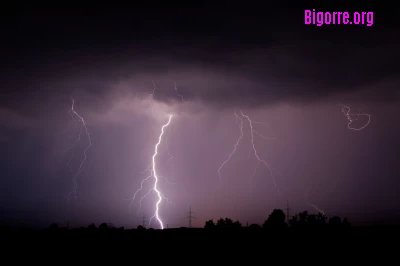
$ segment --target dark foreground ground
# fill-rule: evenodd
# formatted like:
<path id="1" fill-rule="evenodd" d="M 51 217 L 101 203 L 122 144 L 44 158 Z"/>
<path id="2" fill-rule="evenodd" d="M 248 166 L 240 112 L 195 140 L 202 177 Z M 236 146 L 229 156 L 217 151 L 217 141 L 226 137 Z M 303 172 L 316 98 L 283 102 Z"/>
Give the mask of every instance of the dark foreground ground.
<path id="1" fill-rule="evenodd" d="M 2 228 L 0 237 L 1 257 L 6 256 L 32 264 L 45 260 L 57 265 L 62 262 L 75 263 L 83 258 L 87 260 L 102 261 L 105 257 L 113 259 L 113 265 L 120 265 L 128 263 L 138 264 L 159 262 L 163 265 L 187 260 L 194 265 L 215 264 L 217 259 L 223 264 L 237 264 L 241 265 L 258 264 L 294 264 L 298 265 L 309 264 L 341 264 L 346 265 L 350 263 L 355 265 L 366 264 L 390 265 L 399 261 L 398 257 L 400 244 L 400 226 L 380 226 L 378 227 L 360 227 L 338 228 L 323 227 L 319 228 L 286 228 L 282 229 L 272 228 L 265 229 L 259 228 L 217 229 L 191 228 L 167 229 L 162 230 L 111 228 L 104 229 L 94 228 L 69 229 L 22 230 L 12 231 Z"/>
<path id="2" fill-rule="evenodd" d="M 10 230 L 4 227 L 0 231 L 0 238 L 2 242 L 6 241 L 11 242 L 34 242 L 38 243 L 43 242 L 61 243 L 70 242 L 90 242 L 99 244 L 103 243 L 118 242 L 123 243 L 162 241 L 188 241 L 192 242 L 201 241 L 230 241 L 231 243 L 243 241 L 273 242 L 274 241 L 278 242 L 283 241 L 297 243 L 319 243 L 323 244 L 336 243 L 343 245 L 360 244 L 383 245 L 387 243 L 400 243 L 400 226 L 388 226 L 358 227 L 354 226 L 346 228 L 333 228 L 329 227 L 313 228 L 250 228 L 246 227 L 234 229 L 181 228 L 160 230 L 154 229 L 135 229 L 113 228 L 102 229 L 96 228 L 80 228 L 76 229 L 56 228 L 50 228 L 42 230 L 23 229 L 17 230 Z"/>

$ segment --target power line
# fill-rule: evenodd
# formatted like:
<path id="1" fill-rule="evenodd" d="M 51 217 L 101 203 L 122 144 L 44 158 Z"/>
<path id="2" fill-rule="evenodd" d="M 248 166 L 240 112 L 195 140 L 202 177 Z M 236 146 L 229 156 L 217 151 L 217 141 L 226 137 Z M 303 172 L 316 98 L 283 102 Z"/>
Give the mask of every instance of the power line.
<path id="1" fill-rule="evenodd" d="M 196 218 L 192 216 L 192 213 L 195 213 L 191 211 L 191 207 L 190 205 L 190 209 L 188 213 L 189 213 L 189 216 L 185 218 L 188 218 L 189 220 L 189 228 L 191 228 L 191 223 L 192 219 L 194 219 Z"/>
<path id="2" fill-rule="evenodd" d="M 287 224 L 289 224 L 290 213 L 289 210 L 290 212 L 289 203 L 287 199 L 287 206 L 285 210 L 286 210 L 286 216 Z"/>

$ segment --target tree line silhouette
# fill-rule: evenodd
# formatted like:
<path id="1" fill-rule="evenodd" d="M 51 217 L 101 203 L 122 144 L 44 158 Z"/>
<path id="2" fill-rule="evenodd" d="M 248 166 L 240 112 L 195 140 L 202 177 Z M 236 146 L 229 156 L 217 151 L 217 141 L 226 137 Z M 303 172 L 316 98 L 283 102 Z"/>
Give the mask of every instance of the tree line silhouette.
<path id="1" fill-rule="evenodd" d="M 303 211 L 299 213 L 294 215 L 289 219 L 288 224 L 286 221 L 286 216 L 283 210 L 279 209 L 274 209 L 268 217 L 261 226 L 257 224 L 252 224 L 248 227 L 253 228 L 277 228 L 281 229 L 289 227 L 294 228 L 315 228 L 327 226 L 335 228 L 341 228 L 339 227 L 347 228 L 352 225 L 345 216 L 343 220 L 338 216 L 334 216 L 328 219 L 328 217 L 321 213 L 315 214 L 309 214 L 308 211 Z M 221 218 L 214 222 L 213 219 L 206 221 L 204 228 L 207 229 L 232 229 L 243 228 L 242 224 L 238 221 L 233 222 L 232 219 L 225 217 L 227 218 Z"/>
<path id="2" fill-rule="evenodd" d="M 274 209 L 265 221 L 261 225 L 257 224 L 253 224 L 245 226 L 244 227 L 240 221 L 234 221 L 227 217 L 222 219 L 222 217 L 215 221 L 211 219 L 205 222 L 204 229 L 236 229 L 248 227 L 253 229 L 270 228 L 278 229 L 291 228 L 320 228 L 324 227 L 335 228 L 347 228 L 352 226 L 346 217 L 342 218 L 338 216 L 328 217 L 321 213 L 315 214 L 309 214 L 308 211 L 303 211 L 291 216 L 289 220 L 282 209 Z M 115 228 L 114 226 L 110 226 L 106 223 L 102 223 L 97 227 L 93 223 L 86 227 L 80 227 L 81 230 L 104 232 L 110 230 L 125 230 L 125 227 Z M 55 231 L 68 228 L 60 228 L 57 223 L 52 223 L 47 230 L 51 231 Z M 147 229 L 141 225 L 138 225 L 135 229 L 139 231 L 148 230 L 155 230 L 152 228 Z M 183 229 L 186 227 L 182 227 L 179 229 Z"/>
<path id="3" fill-rule="evenodd" d="M 214 222 L 212 219 L 205 222 L 203 228 L 190 228 L 184 227 L 159 230 L 151 228 L 146 228 L 140 225 L 135 228 L 130 229 L 122 227 L 117 228 L 110 224 L 102 223 L 98 226 L 93 223 L 86 227 L 73 228 L 61 227 L 56 223 L 52 223 L 50 226 L 43 230 L 35 230 L 27 229 L 12 232 L 4 228 L 0 228 L 0 238 L 21 241 L 38 237 L 47 241 L 59 241 L 64 242 L 75 241 L 78 239 L 92 241 L 101 241 L 105 240 L 116 241 L 130 241 L 158 239 L 218 239 L 238 239 L 245 238 L 270 239 L 275 236 L 279 239 L 291 236 L 295 236 L 299 233 L 305 232 L 308 239 L 312 234 L 316 237 L 324 236 L 328 238 L 347 235 L 351 237 L 355 235 L 359 236 L 366 235 L 371 236 L 371 232 L 379 232 L 374 229 L 367 228 L 368 234 L 365 234 L 365 229 L 359 230 L 360 227 L 351 226 L 347 218 L 342 219 L 338 216 L 334 216 L 329 218 L 320 213 L 316 214 L 310 214 L 306 211 L 295 214 L 288 219 L 282 209 L 275 209 L 270 213 L 265 221 L 261 224 L 252 224 L 243 226 L 240 221 L 234 221 L 228 217 L 224 218 L 220 218 Z M 352 230 L 347 230 L 343 228 L 352 228 Z"/>
<path id="4" fill-rule="evenodd" d="M 324 227 L 335 228 L 347 228 L 352 226 L 346 217 L 342 219 L 338 216 L 328 217 L 321 213 L 315 214 L 309 214 L 308 211 L 303 211 L 291 216 L 289 220 L 282 209 L 274 209 L 265 221 L 261 225 L 257 224 L 252 224 L 244 227 L 240 221 L 234 221 L 228 217 L 219 219 L 215 221 L 211 219 L 205 222 L 204 229 L 237 229 L 247 227 L 255 229 L 268 228 L 282 229 L 287 228 L 320 228 Z M 97 228 L 95 224 L 91 224 L 86 228 L 82 227 L 79 229 L 85 229 L 89 231 L 95 231 L 104 232 L 108 230 L 125 230 L 124 227 L 116 228 L 112 226 L 111 227 L 106 223 L 102 223 Z M 62 229 L 58 225 L 57 223 L 52 223 L 47 230 L 54 231 Z M 141 225 L 140 225 L 135 229 L 139 231 L 148 230 L 155 230 L 152 228 L 147 229 Z M 184 226 L 179 229 L 185 228 Z"/>

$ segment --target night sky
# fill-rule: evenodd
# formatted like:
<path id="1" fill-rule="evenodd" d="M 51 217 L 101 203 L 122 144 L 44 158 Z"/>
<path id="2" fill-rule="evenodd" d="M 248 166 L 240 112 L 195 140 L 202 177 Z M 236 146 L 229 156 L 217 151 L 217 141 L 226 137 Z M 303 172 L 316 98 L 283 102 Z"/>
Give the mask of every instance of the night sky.
<path id="1" fill-rule="evenodd" d="M 151 188 L 154 178 L 149 179 L 139 197 L 131 204 L 130 200 L 148 173 L 142 173 L 149 165 L 163 125 L 167 122 L 170 113 L 173 117 L 163 136 L 157 157 L 158 188 L 172 203 L 161 202 L 159 214 L 167 227 L 186 226 L 189 206 L 194 212 L 193 226 L 203 227 L 206 220 L 227 217 L 246 223 L 262 223 L 274 208 L 285 208 L 288 200 L 292 214 L 305 210 L 317 214 L 314 204 L 328 216 L 347 216 L 352 224 L 400 223 L 399 138 L 400 134 L 399 91 L 399 24 L 395 6 L 370 7 L 336 3 L 324 6 L 309 4 L 297 7 L 265 2 L 258 5 L 248 3 L 210 4 L 132 4 L 128 6 L 42 6 L 33 4 L 5 6 L 0 10 L 0 81 L 0 224 L 46 227 L 53 222 L 74 227 L 94 223 L 110 222 L 117 226 L 134 227 L 140 224 L 143 215 L 149 219 L 154 213 L 157 196 L 154 192 L 145 199 L 139 212 L 139 199 Z M 304 25 L 304 9 L 314 9 L 325 11 L 374 11 L 374 25 Z M 68 195 L 74 188 L 73 177 L 83 159 L 89 140 L 84 131 L 76 147 L 68 149 L 78 138 L 82 123 L 70 114 L 73 98 L 75 111 L 85 120 L 91 142 L 82 170 L 77 179 L 76 198 Z M 370 114 L 370 123 L 360 131 L 350 129 L 342 105 L 350 107 L 352 113 Z M 252 148 L 250 125 L 241 112 L 258 123 L 253 123 L 254 143 L 258 156 L 281 174 L 275 174 L 276 186 L 267 167 L 258 161 Z M 244 133 L 235 153 L 221 170 L 222 183 L 217 170 L 228 157 L 240 135 L 241 120 Z M 350 127 L 361 127 L 367 123 L 366 116 L 360 116 Z M 152 227 L 159 228 L 159 224 L 153 219 Z"/>

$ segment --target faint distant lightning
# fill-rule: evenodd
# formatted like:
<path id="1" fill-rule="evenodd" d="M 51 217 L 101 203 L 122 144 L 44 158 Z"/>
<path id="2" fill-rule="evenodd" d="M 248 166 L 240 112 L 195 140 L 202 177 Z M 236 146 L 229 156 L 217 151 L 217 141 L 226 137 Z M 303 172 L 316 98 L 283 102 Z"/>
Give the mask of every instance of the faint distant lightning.
<path id="1" fill-rule="evenodd" d="M 228 157 L 221 165 L 218 169 L 219 179 L 220 177 L 220 182 L 222 185 L 222 181 L 221 170 L 227 162 L 229 162 L 231 158 L 236 151 L 239 144 L 243 136 L 243 121 L 235 112 L 234 114 L 236 118 L 236 122 L 238 123 L 240 131 L 240 135 L 239 138 L 238 138 L 233 150 L 229 155 Z M 237 122 L 240 121 L 239 123 Z"/>
<path id="2" fill-rule="evenodd" d="M 317 207 L 317 206 L 313 204 L 308 202 L 307 200 L 306 202 L 307 204 L 311 206 L 316 210 L 323 215 L 325 214 L 325 212 Z"/>
<path id="3" fill-rule="evenodd" d="M 355 113 L 350 113 L 351 110 L 350 107 L 341 104 L 342 106 L 342 111 L 349 122 L 348 123 L 348 129 L 352 130 L 359 131 L 363 129 L 369 125 L 370 121 L 370 114 L 363 113 L 359 113 L 353 114 Z M 364 116 L 368 117 L 368 120 L 365 125 L 359 128 L 355 128 L 351 126 L 352 123 L 360 118 L 360 116 Z"/>
<path id="4" fill-rule="evenodd" d="M 151 94 L 149 94 L 148 98 L 148 102 L 150 106 L 152 115 L 154 118 L 154 113 L 152 101 L 155 93 L 156 87 L 155 83 L 156 82 L 152 81 L 153 85 L 153 90 Z"/>
<path id="5" fill-rule="evenodd" d="M 188 103 L 184 100 L 184 98 L 180 93 L 179 95 L 178 90 L 176 82 L 174 82 L 175 87 L 174 87 L 176 95 L 181 98 L 182 101 L 186 104 Z"/>
<path id="6" fill-rule="evenodd" d="M 86 154 L 88 150 L 91 146 L 92 145 L 91 141 L 90 134 L 88 131 L 84 118 L 77 113 L 74 108 L 74 100 L 71 96 L 72 104 L 71 108 L 69 112 L 71 114 L 73 121 L 76 121 L 81 123 L 81 125 L 77 139 L 72 146 L 68 147 L 69 149 L 73 148 L 80 142 L 81 138 L 82 132 L 85 131 L 88 141 L 88 144 L 83 153 L 84 157 L 81 162 L 72 179 L 73 185 L 72 191 L 69 193 L 68 198 L 68 203 L 71 196 L 72 195 L 74 195 L 75 199 L 77 199 L 76 192 L 77 192 L 78 184 L 77 180 L 79 176 L 83 169 L 84 163 L 86 162 L 87 158 L 87 154 Z M 73 158 L 73 152 L 72 154 L 69 161 L 67 165 L 71 170 L 70 165 L 70 164 Z M 62 132 L 66 132 L 69 128 L 71 124 L 71 120 L 66 130 Z"/>
<path id="7" fill-rule="evenodd" d="M 152 177 L 153 177 L 153 172 L 150 170 L 148 169 L 152 166 L 150 164 L 149 168 L 143 172 L 150 171 L 150 175 L 149 175 L 142 180 L 140 184 L 140 188 L 136 191 L 131 199 L 130 205 L 129 206 L 129 210 L 131 210 L 131 206 L 136 198 L 137 194 L 141 191 L 143 190 L 143 185 L 146 181 Z M 139 202 L 140 206 L 137 212 L 139 212 L 141 208 L 142 201 L 151 191 L 152 193 L 152 189 L 150 189 L 147 194 L 146 194 L 141 198 Z"/>
<path id="8" fill-rule="evenodd" d="M 257 168 L 260 163 L 262 163 L 266 166 L 270 173 L 274 183 L 276 189 L 277 187 L 275 177 L 273 172 L 277 172 L 275 173 L 280 174 L 279 172 L 274 169 L 264 160 L 260 158 L 255 147 L 254 140 L 254 133 L 259 134 L 257 131 L 254 131 L 253 126 L 253 122 L 250 118 L 250 117 L 242 113 L 244 112 L 240 111 L 241 115 L 247 119 L 249 123 L 250 129 L 251 143 L 253 151 L 255 156 L 258 161 L 253 174 L 253 178 L 256 173 Z"/>
<path id="9" fill-rule="evenodd" d="M 160 135 L 159 136 L 158 141 L 155 146 L 154 153 L 152 157 L 152 162 L 149 167 L 143 172 L 150 171 L 150 174 L 146 178 L 142 180 L 140 187 L 135 193 L 131 200 L 131 204 L 135 200 L 137 195 L 143 188 L 144 183 L 151 178 L 154 178 L 154 185 L 146 194 L 142 196 L 139 202 L 141 207 L 142 200 L 146 197 L 150 195 L 153 191 L 157 193 L 158 199 L 155 206 L 155 211 L 154 215 L 150 218 L 149 225 L 150 225 L 153 218 L 155 217 L 159 223 L 162 229 L 164 229 L 163 223 L 159 215 L 159 205 L 164 197 L 168 203 L 168 200 L 158 188 L 157 185 L 158 185 L 159 177 L 162 177 L 157 174 L 156 160 L 155 160 L 158 153 L 158 148 L 162 141 L 163 136 L 166 128 L 170 125 L 173 115 L 169 115 L 168 122 L 162 126 Z"/>
<path id="10" fill-rule="evenodd" d="M 270 127 L 267 123 L 263 122 L 256 121 L 252 121 L 253 124 L 261 124 L 267 127 L 270 132 L 272 132 L 271 128 Z"/>
<path id="11" fill-rule="evenodd" d="M 254 142 L 254 134 L 264 139 L 269 140 L 275 138 L 266 137 L 259 132 L 253 129 L 253 123 L 263 124 L 269 127 L 268 125 L 262 122 L 256 122 L 251 120 L 249 116 L 245 115 L 241 110 L 240 112 L 242 117 L 246 118 L 249 123 L 250 127 L 250 138 L 251 136 L 250 142 L 252 146 L 252 150 L 257 160 L 257 166 L 256 164 L 252 177 L 253 179 L 255 175 L 259 164 L 262 163 L 267 167 L 272 177 L 276 189 L 276 182 L 274 172 L 279 173 L 269 165 L 266 161 L 261 159 L 258 154 Z M 229 162 L 234 154 L 235 154 L 244 134 L 243 129 L 243 119 L 239 117 L 235 112 L 234 114 L 240 131 L 240 135 L 235 144 L 232 151 L 228 156 L 228 157 L 220 166 L 217 171 L 220 179 L 220 183 L 222 183 L 222 178 L 221 171 L 224 166 Z M 249 156 L 249 158 L 251 154 L 251 150 Z"/>

